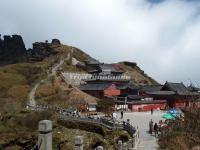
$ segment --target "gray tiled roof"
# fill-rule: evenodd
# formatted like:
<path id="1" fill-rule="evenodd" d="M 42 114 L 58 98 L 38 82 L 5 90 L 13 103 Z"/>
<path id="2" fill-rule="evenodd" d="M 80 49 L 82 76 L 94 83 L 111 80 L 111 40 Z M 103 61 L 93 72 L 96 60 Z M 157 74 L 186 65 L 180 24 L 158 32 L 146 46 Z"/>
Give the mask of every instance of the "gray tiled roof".
<path id="1" fill-rule="evenodd" d="M 160 90 L 167 90 L 165 89 L 172 91 L 173 91 L 179 94 L 189 94 L 190 92 L 187 88 L 183 83 L 178 83 L 166 82 L 162 89 Z"/>
<path id="2" fill-rule="evenodd" d="M 197 92 L 200 91 L 200 88 L 196 87 L 192 85 L 191 85 L 187 87 L 189 91 L 193 92 Z"/>
<path id="3" fill-rule="evenodd" d="M 173 91 L 155 91 L 153 92 L 147 92 L 147 94 L 154 95 L 174 95 L 176 93 Z"/>
<path id="4" fill-rule="evenodd" d="M 113 84 L 111 83 L 100 83 L 98 84 L 93 83 L 89 84 L 84 84 L 80 85 L 80 90 L 86 91 L 89 90 L 87 91 L 98 90 L 103 90 L 107 88 Z"/>
<path id="5" fill-rule="evenodd" d="M 193 92 L 189 91 L 187 87 L 182 83 L 178 83 L 166 82 L 162 89 L 160 90 L 166 90 L 170 91 L 168 90 L 175 92 L 176 94 L 183 95 L 198 95 L 198 93 Z"/>
<path id="6" fill-rule="evenodd" d="M 103 90 L 112 85 L 114 83 L 110 82 L 112 83 L 92 83 L 84 84 L 80 85 L 80 89 L 84 91 L 85 90 Z M 126 84 L 115 84 L 117 89 L 119 90 L 128 89 L 126 88 L 134 89 L 138 89 L 138 87 L 132 84 L 128 83 Z"/>
<path id="7" fill-rule="evenodd" d="M 100 69 L 103 70 L 110 70 L 112 72 L 123 72 L 119 70 L 115 65 L 111 64 L 102 64 L 101 66 L 100 64 Z"/>
<path id="8" fill-rule="evenodd" d="M 121 84 L 117 85 L 117 87 L 118 89 L 123 90 L 128 88 L 129 89 L 138 90 L 139 88 L 139 87 L 131 83 L 126 83 L 128 84 L 119 85 Z"/>
<path id="9" fill-rule="evenodd" d="M 146 86 L 141 86 L 141 91 L 147 92 L 151 92 L 160 91 L 162 87 L 162 85 L 144 85 Z"/>

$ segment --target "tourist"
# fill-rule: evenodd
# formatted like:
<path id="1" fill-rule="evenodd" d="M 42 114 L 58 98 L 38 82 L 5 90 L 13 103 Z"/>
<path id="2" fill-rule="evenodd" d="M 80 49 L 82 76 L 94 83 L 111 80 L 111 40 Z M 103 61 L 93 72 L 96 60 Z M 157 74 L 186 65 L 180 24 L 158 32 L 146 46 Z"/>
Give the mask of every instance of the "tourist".
<path id="1" fill-rule="evenodd" d="M 154 127 L 155 137 L 158 136 L 158 126 L 156 122 L 154 125 Z"/>
<path id="2" fill-rule="evenodd" d="M 153 115 L 153 108 L 151 108 L 151 115 Z"/>
<path id="3" fill-rule="evenodd" d="M 121 111 L 121 119 L 123 119 L 123 111 Z"/>
<path id="4" fill-rule="evenodd" d="M 153 123 L 152 118 L 149 123 L 149 133 L 152 134 L 153 130 Z"/>
<path id="5" fill-rule="evenodd" d="M 159 128 L 162 128 L 164 124 L 164 123 L 161 119 L 159 122 Z"/>
<path id="6" fill-rule="evenodd" d="M 97 120 L 100 120 L 100 117 L 98 113 L 97 114 Z"/>

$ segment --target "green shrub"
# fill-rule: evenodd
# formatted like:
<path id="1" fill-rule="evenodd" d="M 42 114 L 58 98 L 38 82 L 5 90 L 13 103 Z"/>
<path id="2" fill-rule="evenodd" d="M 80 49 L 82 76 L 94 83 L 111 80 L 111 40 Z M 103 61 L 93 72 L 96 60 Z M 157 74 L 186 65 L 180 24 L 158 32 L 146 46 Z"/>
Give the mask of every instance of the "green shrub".
<path id="1" fill-rule="evenodd" d="M 97 111 L 100 111 L 105 113 L 108 114 L 112 112 L 114 108 L 115 103 L 113 99 L 106 99 L 104 100 L 99 100 L 97 103 Z"/>
<path id="2" fill-rule="evenodd" d="M 75 121 L 70 121 L 58 120 L 58 124 L 59 124 L 68 128 L 76 129 L 85 130 L 85 131 L 97 133 L 103 136 L 103 138 L 106 134 L 106 132 L 104 128 L 99 125 L 95 124 L 88 123 Z"/>

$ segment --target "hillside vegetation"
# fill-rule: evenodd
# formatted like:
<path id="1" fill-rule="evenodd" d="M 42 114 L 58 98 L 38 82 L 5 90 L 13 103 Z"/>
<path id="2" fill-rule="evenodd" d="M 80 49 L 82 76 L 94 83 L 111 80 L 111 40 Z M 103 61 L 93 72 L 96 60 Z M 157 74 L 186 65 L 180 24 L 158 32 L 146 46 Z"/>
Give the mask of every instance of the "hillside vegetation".
<path id="1" fill-rule="evenodd" d="M 193 111 L 189 111 L 185 112 L 185 116 L 184 121 L 182 120 L 177 120 L 169 124 L 170 126 L 170 127 L 164 130 L 162 135 L 159 140 L 160 147 L 163 149 L 170 150 L 198 150 L 200 145 L 200 110 L 191 110 Z"/>
<path id="2" fill-rule="evenodd" d="M 47 57 L 41 61 L 29 61 L 24 63 L 20 63 L 5 65 L 0 67 L 0 138 L 0 149 L 8 150 L 19 150 L 23 148 L 27 149 L 31 149 L 37 140 L 37 126 L 39 121 L 45 119 L 50 119 L 56 121 L 55 116 L 50 113 L 44 113 L 30 112 L 25 109 L 30 91 L 36 83 L 47 77 L 48 72 L 50 72 L 53 65 L 59 62 L 59 60 L 65 58 L 69 56 L 72 58 L 72 48 L 73 50 L 73 54 L 79 61 L 78 56 L 83 61 L 87 55 L 79 56 L 81 55 L 78 49 L 73 48 L 69 46 L 61 45 L 52 47 L 56 51 L 56 55 L 51 55 Z M 36 95 L 38 99 L 37 103 L 49 103 L 55 105 L 66 106 L 66 108 L 73 103 L 73 96 L 79 97 L 79 92 L 82 93 L 81 91 L 77 91 L 72 87 L 67 90 L 59 84 L 55 78 L 50 78 L 40 85 Z M 54 149 L 63 140 L 70 140 L 71 137 L 63 137 L 56 132 L 63 131 L 63 135 L 69 132 L 69 129 L 60 126 L 58 130 L 56 126 L 54 136 Z M 86 139 L 90 140 L 91 142 L 93 137 L 98 137 L 98 135 L 94 133 L 90 134 L 84 131 L 79 131 L 86 135 Z M 63 68 L 67 65 L 74 68 L 76 67 L 66 63 L 64 63 Z M 72 130 L 71 132 L 75 136 L 76 130 Z M 72 146 L 71 143 L 66 142 L 67 145 Z M 65 101 L 69 98 L 70 102 Z M 57 122 L 54 122 L 55 127 Z M 64 94 L 67 97 L 63 97 Z"/>
<path id="3" fill-rule="evenodd" d="M 18 64 L 8 65 L 0 68 L 0 107 L 0 111 L 2 114 L 6 112 L 8 112 L 8 113 L 17 111 L 17 109 L 22 108 L 26 102 L 28 98 L 28 95 L 32 85 L 43 76 L 44 72 L 42 71 L 42 67 L 35 64 L 32 64 L 24 63 L 22 64 Z"/>
<path id="4" fill-rule="evenodd" d="M 126 75 L 130 76 L 132 81 L 137 85 L 152 85 L 159 84 L 158 82 L 149 76 L 142 70 L 140 69 L 142 68 L 138 67 L 136 63 L 128 62 L 121 62 L 116 64 L 121 70 L 125 72 Z"/>

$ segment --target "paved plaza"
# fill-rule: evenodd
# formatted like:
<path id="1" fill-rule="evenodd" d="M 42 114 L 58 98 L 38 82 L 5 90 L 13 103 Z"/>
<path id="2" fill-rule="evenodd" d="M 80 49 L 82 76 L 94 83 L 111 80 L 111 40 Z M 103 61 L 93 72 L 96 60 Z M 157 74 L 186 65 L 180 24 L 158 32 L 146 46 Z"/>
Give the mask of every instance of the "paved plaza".
<path id="1" fill-rule="evenodd" d="M 135 126 L 139 128 L 140 136 L 140 144 L 138 148 L 140 150 L 154 150 L 158 149 L 157 139 L 156 139 L 154 135 L 155 134 L 151 135 L 148 133 L 149 127 L 149 121 L 152 119 L 154 123 L 157 122 L 158 124 L 159 120 L 164 120 L 160 117 L 165 113 L 162 111 L 154 111 L 152 116 L 151 113 L 152 112 L 130 112 L 124 113 L 123 121 L 124 120 L 125 122 L 128 118 L 134 127 Z M 117 117 L 120 119 L 120 113 L 118 113 Z"/>

